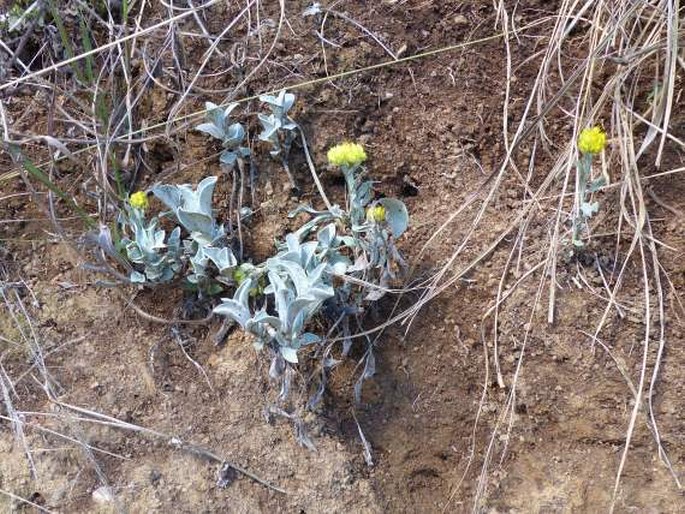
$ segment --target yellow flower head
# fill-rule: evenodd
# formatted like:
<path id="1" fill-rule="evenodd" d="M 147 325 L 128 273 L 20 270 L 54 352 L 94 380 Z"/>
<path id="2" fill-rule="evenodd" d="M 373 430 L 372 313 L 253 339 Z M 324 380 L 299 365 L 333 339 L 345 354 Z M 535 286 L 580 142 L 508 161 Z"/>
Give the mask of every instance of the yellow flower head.
<path id="1" fill-rule="evenodd" d="M 364 162 L 367 158 L 365 150 L 360 144 L 348 142 L 344 142 L 333 147 L 329 150 L 327 155 L 329 163 L 336 166 L 351 168 Z"/>
<path id="2" fill-rule="evenodd" d="M 385 221 L 386 217 L 386 208 L 382 205 L 377 205 L 368 208 L 366 214 L 367 220 L 371 222 L 379 223 Z"/>
<path id="3" fill-rule="evenodd" d="M 129 196 L 129 203 L 132 207 L 137 209 L 144 210 L 149 207 L 149 203 L 147 195 L 144 191 L 139 191 Z"/>
<path id="4" fill-rule="evenodd" d="M 604 148 L 606 144 L 606 133 L 598 126 L 595 127 L 583 129 L 580 134 L 577 141 L 578 147 L 581 153 L 594 155 L 600 153 Z"/>

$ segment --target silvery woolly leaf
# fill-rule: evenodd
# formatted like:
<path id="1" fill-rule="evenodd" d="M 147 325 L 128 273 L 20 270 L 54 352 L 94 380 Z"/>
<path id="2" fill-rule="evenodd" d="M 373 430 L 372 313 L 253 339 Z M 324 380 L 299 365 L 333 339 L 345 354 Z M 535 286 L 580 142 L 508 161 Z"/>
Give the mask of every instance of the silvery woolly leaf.
<path id="1" fill-rule="evenodd" d="M 134 242 L 126 247 L 127 255 L 130 260 L 135 263 L 140 263 L 143 259 L 143 254 L 140 249 L 138 245 Z"/>
<path id="2" fill-rule="evenodd" d="M 197 200 L 197 207 L 199 207 L 199 212 L 212 217 L 212 210 L 211 205 L 214 188 L 218 179 L 216 176 L 211 176 L 204 179 L 198 184 L 196 196 Z M 190 209 L 190 205 L 185 207 Z M 193 207 L 195 207 L 194 203 Z"/>
<path id="3" fill-rule="evenodd" d="M 322 277 L 328 264 L 322 263 L 308 273 L 308 277 L 309 281 L 313 284 L 317 284 L 318 283 L 322 281 Z M 319 286 L 324 286 L 326 284 L 320 283 Z"/>
<path id="4" fill-rule="evenodd" d="M 166 185 L 160 185 L 162 184 L 153 186 L 152 193 L 166 206 L 173 211 L 176 211 L 182 204 L 182 197 L 177 187 L 178 186 Z"/>
<path id="5" fill-rule="evenodd" d="M 181 208 L 177 210 L 177 217 L 179 222 L 185 227 L 188 232 L 199 232 L 203 234 L 210 234 L 213 232 L 214 224 L 214 220 L 209 216 L 200 213 L 187 211 Z"/>
<path id="6" fill-rule="evenodd" d="M 328 265 L 330 268 L 330 272 L 336 275 L 341 276 L 345 275 L 348 269 L 351 265 L 350 260 L 346 257 L 335 252 L 328 260 Z"/>
<path id="7" fill-rule="evenodd" d="M 250 314 L 249 309 L 232 299 L 222 299 L 222 303 L 213 309 L 213 313 L 227 317 L 239 323 L 243 329 L 247 330 L 247 325 L 250 318 Z"/>
<path id="8" fill-rule="evenodd" d="M 281 354 L 285 360 L 291 363 L 296 364 L 298 363 L 297 351 L 296 349 L 284 346 L 281 346 L 279 349 Z"/>
<path id="9" fill-rule="evenodd" d="M 164 230 L 155 230 L 153 237 L 153 243 L 151 247 L 153 250 L 166 248 L 166 245 L 164 243 L 165 235 L 166 235 Z"/>
<path id="10" fill-rule="evenodd" d="M 357 196 L 357 200 L 362 207 L 364 207 L 370 202 L 372 198 L 373 188 L 373 182 L 369 181 L 364 181 L 357 187 L 356 192 Z"/>
<path id="11" fill-rule="evenodd" d="M 248 305 L 249 294 L 253 284 L 252 278 L 247 278 L 237 289 L 232 299 L 222 298 L 222 304 L 214 308 L 214 313 L 230 317 L 239 323 L 245 330 L 248 321 L 252 317 Z"/>
<path id="12" fill-rule="evenodd" d="M 206 247 L 203 249 L 204 253 L 216 266 L 221 274 L 223 274 L 228 270 L 237 266 L 237 260 L 231 251 L 227 247 L 222 248 Z"/>
<path id="13" fill-rule="evenodd" d="M 318 343 L 322 340 L 321 339 L 318 335 L 311 333 L 305 333 L 300 336 L 300 337 L 298 341 L 300 345 L 300 346 L 304 346 L 312 344 Z"/>
<path id="14" fill-rule="evenodd" d="M 258 136 L 260 140 L 269 142 L 275 139 L 274 137 L 277 132 L 279 127 L 277 121 L 271 116 L 267 116 L 259 113 L 258 117 L 261 124 L 263 128 L 262 132 Z"/>
<path id="15" fill-rule="evenodd" d="M 295 95 L 291 93 L 287 93 L 286 90 L 281 90 L 277 98 L 277 104 L 282 110 L 285 114 L 293 105 L 295 101 Z"/>
<path id="16" fill-rule="evenodd" d="M 590 218 L 594 214 L 598 212 L 599 208 L 599 203 L 595 202 L 591 204 L 588 202 L 581 202 L 580 208 L 583 214 L 586 218 Z"/>
<path id="17" fill-rule="evenodd" d="M 288 213 L 288 218 L 292 218 L 296 216 L 301 213 L 306 213 L 315 216 L 328 214 L 328 211 L 319 211 L 315 209 L 310 205 L 302 204 L 297 207 L 293 210 Z"/>
<path id="18" fill-rule="evenodd" d="M 211 244 L 215 241 L 215 237 L 216 229 L 214 233 L 208 234 L 202 232 L 196 231 L 190 233 L 190 240 L 185 240 L 184 242 L 188 243 L 188 247 L 192 252 L 192 242 L 196 243 L 200 247 L 204 247 Z"/>
<path id="19" fill-rule="evenodd" d="M 323 301 L 334 296 L 335 292 L 332 286 L 322 284 L 317 287 L 313 287 L 309 289 L 308 294 L 320 301 Z"/>
<path id="20" fill-rule="evenodd" d="M 318 231 L 317 238 L 319 242 L 322 246 L 327 248 L 335 244 L 336 236 L 336 227 L 334 223 L 330 223 L 323 228 Z"/>
<path id="21" fill-rule="evenodd" d="M 234 166 L 237 160 L 237 155 L 234 151 L 224 150 L 220 155 L 220 162 L 225 165 L 231 168 Z"/>
<path id="22" fill-rule="evenodd" d="M 202 247 L 200 247 L 195 255 L 190 258 L 190 262 L 194 272 L 198 277 L 204 277 L 207 264 L 208 264 L 209 260 L 204 254 L 204 251 Z"/>
<path id="23" fill-rule="evenodd" d="M 321 5 L 319 2 L 314 2 L 314 3 L 304 10 L 302 14 L 303 17 L 311 16 L 320 14 L 322 12 Z"/>
<path id="24" fill-rule="evenodd" d="M 225 138 L 230 145 L 236 146 L 242 142 L 245 136 L 245 130 L 241 123 L 234 123 L 228 127 L 226 133 Z"/>
<path id="25" fill-rule="evenodd" d="M 249 297 L 251 289 L 254 285 L 254 279 L 250 278 L 246 278 L 240 285 L 234 294 L 234 299 L 246 307 L 248 306 Z"/>
<path id="26" fill-rule="evenodd" d="M 283 99 L 282 106 L 284 114 L 288 112 L 294 104 L 295 102 L 295 95 L 291 93 L 284 93 L 284 97 Z"/>
<path id="27" fill-rule="evenodd" d="M 288 306 L 295 296 L 293 292 L 289 289 L 283 279 L 274 271 L 269 271 L 268 274 L 270 286 L 265 289 L 265 293 L 274 293 L 275 307 L 282 325 L 288 325 L 287 312 Z"/>
<path id="28" fill-rule="evenodd" d="M 295 343 L 297 343 L 297 337 L 300 332 L 304 329 L 304 325 L 307 319 L 308 312 L 303 310 L 298 313 L 293 320 L 290 329 L 290 333 L 288 334 L 294 348 L 299 348 L 299 345 Z"/>
<path id="29" fill-rule="evenodd" d="M 272 105 L 276 105 L 277 101 L 276 97 L 272 95 L 259 95 L 259 100 L 265 103 L 267 103 Z"/>
<path id="30" fill-rule="evenodd" d="M 302 244 L 300 251 L 300 258 L 299 262 L 305 271 L 309 272 L 316 263 L 315 257 L 318 244 L 316 241 L 311 241 L 306 243 Z"/>
<path id="31" fill-rule="evenodd" d="M 290 233 L 286 235 L 286 244 L 289 251 L 299 251 L 300 246 L 300 242 L 297 238 L 293 233 Z"/>
<path id="32" fill-rule="evenodd" d="M 310 286 L 310 282 L 303 268 L 298 263 L 290 261 L 278 259 L 269 259 L 267 262 L 267 268 L 277 271 L 285 271 L 295 287 L 298 297 L 306 294 Z"/>
<path id="33" fill-rule="evenodd" d="M 357 248 L 359 245 L 356 238 L 355 238 L 351 236 L 340 236 L 339 239 L 346 247 L 351 248 Z"/>
<path id="34" fill-rule="evenodd" d="M 176 254 L 180 251 L 180 244 L 181 238 L 180 240 L 181 231 L 180 227 L 176 227 L 171 233 L 167 242 L 167 245 L 171 253 Z"/>
<path id="35" fill-rule="evenodd" d="M 599 178 L 592 181 L 590 183 L 588 187 L 589 192 L 593 193 L 596 192 L 606 185 L 606 181 L 604 177 L 599 177 Z"/>
<path id="36" fill-rule="evenodd" d="M 225 118 L 223 110 L 217 105 L 209 101 L 205 103 L 206 113 L 206 118 L 219 129 L 223 129 L 224 118 Z"/>
<path id="37" fill-rule="evenodd" d="M 203 123 L 197 126 L 196 125 L 196 130 L 203 132 L 215 138 L 223 141 L 225 137 L 224 131 L 212 123 Z"/>
<path id="38" fill-rule="evenodd" d="M 298 332 L 295 322 L 299 315 L 303 317 L 301 323 L 305 322 L 304 319 L 309 313 L 309 307 L 313 306 L 319 303 L 316 299 L 309 297 L 299 297 L 287 306 L 287 326 L 294 332 Z"/>
<path id="39" fill-rule="evenodd" d="M 230 104 L 225 108 L 224 113 L 224 118 L 228 118 L 233 110 L 239 105 L 238 102 L 235 102 Z"/>
<path id="40" fill-rule="evenodd" d="M 392 198 L 382 198 L 377 202 L 385 208 L 386 212 L 386 220 L 393 236 L 397 238 L 401 236 L 403 232 L 408 228 L 409 217 L 405 204 L 399 200 Z"/>
<path id="41" fill-rule="evenodd" d="M 132 271 L 130 275 L 130 278 L 131 282 L 136 283 L 145 283 L 146 281 L 145 275 L 137 271 Z"/>
<path id="42" fill-rule="evenodd" d="M 274 316 L 269 315 L 266 311 L 262 310 L 257 313 L 250 321 L 256 324 L 267 324 L 271 326 L 276 330 L 281 330 L 282 325 L 280 319 Z"/>

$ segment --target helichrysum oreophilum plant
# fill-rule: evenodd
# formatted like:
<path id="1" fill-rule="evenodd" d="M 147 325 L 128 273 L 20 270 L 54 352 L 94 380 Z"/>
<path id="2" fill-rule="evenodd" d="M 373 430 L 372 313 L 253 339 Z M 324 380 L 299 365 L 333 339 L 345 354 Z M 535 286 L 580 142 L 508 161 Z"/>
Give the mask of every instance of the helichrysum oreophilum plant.
<path id="1" fill-rule="evenodd" d="M 145 217 L 145 211 L 150 207 L 146 192 L 139 191 L 130 196 L 120 219 L 124 233 L 121 243 L 133 268 L 130 274 L 130 280 L 135 283 L 160 283 L 169 282 L 181 268 L 181 229 L 176 226 L 167 239 L 165 230 L 158 227 L 159 219 L 155 216 L 148 221 Z"/>
<path id="2" fill-rule="evenodd" d="M 312 330 L 314 319 L 319 315 L 321 322 L 334 326 L 343 341 L 342 356 L 346 356 L 352 343 L 350 321 L 356 317 L 358 325 L 367 305 L 383 296 L 389 281 L 405 264 L 394 242 L 408 227 L 408 214 L 403 202 L 392 198 L 374 199 L 373 183 L 365 177 L 366 152 L 360 144 L 348 142 L 334 146 L 328 153 L 329 164 L 343 172 L 347 189 L 346 204 L 319 211 L 304 205 L 290 214 L 307 213 L 311 218 L 285 237 L 274 256 L 261 263 L 238 263 L 226 242 L 226 228 L 216 219 L 211 200 L 218 177 L 207 177 L 194 188 L 189 185 L 155 185 L 151 193 L 166 206 L 179 225 L 165 241 L 165 231 L 158 228 L 158 217 L 145 221 L 148 198 L 145 193 L 135 193 L 124 208 L 123 225 L 132 228 L 135 236 L 124 240 L 128 258 L 135 268 L 132 280 L 151 283 L 164 282 L 183 272 L 188 280 L 204 287 L 219 283 L 224 290 L 232 291 L 212 311 L 235 322 L 254 337 L 256 348 L 269 351 L 271 359 L 270 375 L 281 382 L 280 400 L 286 399 L 295 373 L 293 366 L 302 361 L 304 349 L 313 348 L 304 355 L 316 355 L 320 362 L 320 381 L 307 405 L 313 409 L 322 398 L 328 370 L 340 362 L 331 356 L 332 345 L 323 335 Z M 359 401 L 362 381 L 374 375 L 375 363 L 372 340 L 367 339 L 362 375 L 355 386 L 355 395 Z M 213 112 L 217 123 L 205 128 L 208 133 L 221 134 L 213 129 L 225 121 L 228 112 Z"/>
<path id="3" fill-rule="evenodd" d="M 234 297 L 225 299 L 215 312 L 235 320 L 246 330 L 256 336 L 259 349 L 268 346 L 274 351 L 275 358 L 297 363 L 297 350 L 319 340 L 305 332 L 307 321 L 318 312 L 325 302 L 335 296 L 338 303 L 355 303 L 347 306 L 347 313 L 359 313 L 359 302 L 379 298 L 385 282 L 392 272 L 392 266 L 402 260 L 392 241 L 407 228 L 408 216 L 403 203 L 393 199 L 381 199 L 372 203 L 372 182 L 363 180 L 362 165 L 367 157 L 362 145 L 354 143 L 343 143 L 332 148 L 328 153 L 329 163 L 339 167 L 344 174 L 347 187 L 347 208 L 334 207 L 328 211 L 319 211 L 309 208 L 300 208 L 296 212 L 308 212 L 313 218 L 288 236 L 280 252 L 260 266 L 250 267 L 249 278 L 241 277 L 244 281 Z M 361 290 L 353 291 L 350 283 L 344 283 L 333 289 L 333 277 L 347 274 L 376 279 L 381 282 L 364 297 Z M 273 300 L 267 300 L 258 309 L 258 302 L 251 302 L 249 291 L 254 289 L 254 282 L 259 276 L 268 283 L 263 289 L 266 298 L 273 296 Z M 373 270 L 381 270 L 374 277 Z"/>
<path id="4" fill-rule="evenodd" d="M 263 95 L 259 97 L 260 101 L 264 102 L 270 110 L 269 114 L 258 113 L 258 117 L 263 129 L 259 136 L 260 140 L 271 144 L 271 156 L 280 159 L 287 174 L 292 187 L 296 189 L 296 185 L 288 164 L 288 159 L 292 144 L 296 137 L 298 125 L 289 117 L 288 112 L 294 104 L 295 100 L 295 95 L 282 90 L 277 96 L 269 95 Z"/>
<path id="5" fill-rule="evenodd" d="M 602 176 L 601 178 L 591 181 L 592 164 L 593 158 L 602 152 L 606 144 L 606 134 L 599 126 L 583 129 L 578 137 L 577 146 L 581 155 L 577 163 L 577 171 L 576 194 L 572 233 L 572 242 L 574 246 L 580 247 L 584 246 L 581 236 L 582 230 L 587 227 L 587 222 L 599 209 L 599 202 L 589 202 L 591 194 L 603 186 L 605 182 Z"/>
<path id="6" fill-rule="evenodd" d="M 196 191 L 189 185 L 158 185 L 152 188 L 153 194 L 165 205 L 171 210 L 177 220 L 189 234 L 189 238 L 184 240 L 184 251 L 189 257 L 193 273 L 189 274 L 187 278 L 191 283 L 205 286 L 207 281 L 210 277 L 208 268 L 211 261 L 218 273 L 211 276 L 216 280 L 223 283 L 231 283 L 233 271 L 238 263 L 236 258 L 228 245 L 225 228 L 215 218 L 212 206 L 212 196 L 218 178 L 213 176 L 203 179 L 198 185 Z"/>
<path id="7" fill-rule="evenodd" d="M 221 141 L 223 149 L 220 155 L 220 162 L 231 170 L 239 160 L 250 156 L 250 149 L 242 145 L 246 135 L 246 131 L 242 124 L 237 122 L 231 123 L 230 115 L 237 106 L 237 102 L 229 105 L 224 109 L 211 102 L 206 102 L 206 116 L 207 122 L 198 125 L 196 129 L 209 135 Z"/>
<path id="8" fill-rule="evenodd" d="M 404 203 L 394 198 L 382 198 L 373 202 L 373 182 L 364 179 L 362 165 L 368 157 L 362 146 L 356 143 L 347 142 L 335 146 L 328 151 L 328 160 L 331 165 L 339 167 L 345 177 L 348 193 L 347 210 L 352 235 L 357 249 L 355 269 L 367 271 L 363 278 L 379 286 L 366 294 L 366 300 L 378 300 L 383 294 L 383 290 L 392 278 L 396 278 L 398 268 L 404 268 L 404 261 L 394 245 L 394 240 L 402 235 L 408 225 L 408 214 Z"/>

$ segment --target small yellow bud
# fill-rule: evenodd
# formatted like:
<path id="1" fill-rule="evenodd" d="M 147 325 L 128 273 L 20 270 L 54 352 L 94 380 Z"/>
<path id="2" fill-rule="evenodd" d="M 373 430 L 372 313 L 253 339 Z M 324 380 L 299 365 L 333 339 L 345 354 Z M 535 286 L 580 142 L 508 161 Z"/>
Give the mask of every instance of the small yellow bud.
<path id="1" fill-rule="evenodd" d="M 241 267 L 237 267 L 233 272 L 233 279 L 239 287 L 249 276 L 249 273 Z"/>
<path id="2" fill-rule="evenodd" d="M 344 142 L 337 145 L 328 150 L 327 156 L 330 164 L 337 166 L 350 168 L 358 165 L 364 162 L 367 158 L 366 152 L 360 144 L 348 142 Z"/>
<path id="3" fill-rule="evenodd" d="M 137 209 L 144 210 L 149 207 L 149 203 L 147 195 L 144 191 L 139 191 L 129 196 L 129 203 L 132 207 Z"/>
<path id="4" fill-rule="evenodd" d="M 368 221 L 378 223 L 385 221 L 386 217 L 386 208 L 382 205 L 377 205 L 369 208 L 367 210 L 366 216 Z"/>
<path id="5" fill-rule="evenodd" d="M 592 155 L 600 153 L 604 148 L 606 144 L 606 133 L 598 126 L 595 127 L 583 129 L 580 134 L 577 142 L 579 151 L 584 154 L 590 154 Z"/>

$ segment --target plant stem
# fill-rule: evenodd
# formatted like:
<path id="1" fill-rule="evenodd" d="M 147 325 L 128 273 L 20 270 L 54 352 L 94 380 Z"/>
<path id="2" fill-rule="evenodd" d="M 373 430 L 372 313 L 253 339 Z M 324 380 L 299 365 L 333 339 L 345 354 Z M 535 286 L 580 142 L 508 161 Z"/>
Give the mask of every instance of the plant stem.
<path id="1" fill-rule="evenodd" d="M 582 208 L 586 198 L 588 181 L 591 174 L 591 168 L 592 154 L 586 153 L 581 156 L 577 163 L 576 190 L 576 196 L 574 209 L 575 213 L 573 220 L 573 229 L 572 242 L 575 247 L 582 247 L 583 243 L 580 239 L 580 233 L 582 229 L 586 225 L 588 217 L 585 214 Z"/>

